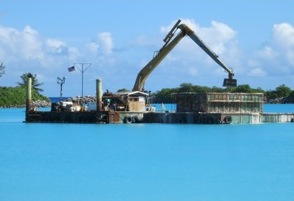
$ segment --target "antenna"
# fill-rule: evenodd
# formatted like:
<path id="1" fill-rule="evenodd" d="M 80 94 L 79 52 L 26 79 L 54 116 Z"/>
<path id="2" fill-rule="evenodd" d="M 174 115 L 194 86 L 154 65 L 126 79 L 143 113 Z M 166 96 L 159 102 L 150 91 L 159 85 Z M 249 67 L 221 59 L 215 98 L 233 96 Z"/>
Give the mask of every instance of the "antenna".
<path id="1" fill-rule="evenodd" d="M 74 63 L 74 66 L 76 66 L 82 74 L 82 101 L 83 99 L 83 90 L 84 76 L 84 72 L 93 64 L 91 63 Z M 79 64 L 81 67 L 80 69 L 78 66 Z"/>

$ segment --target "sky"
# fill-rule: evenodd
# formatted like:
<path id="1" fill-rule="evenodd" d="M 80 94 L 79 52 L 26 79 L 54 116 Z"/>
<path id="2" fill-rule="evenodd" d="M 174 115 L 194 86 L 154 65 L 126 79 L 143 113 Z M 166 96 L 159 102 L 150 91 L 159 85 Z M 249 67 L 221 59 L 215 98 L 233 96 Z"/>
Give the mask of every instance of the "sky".
<path id="1" fill-rule="evenodd" d="M 44 90 L 41 94 L 59 97 L 60 86 L 57 82 L 57 76 L 66 76 L 66 81 L 63 87 L 63 96 L 80 96 L 83 90 L 83 95 L 95 95 L 96 79 L 101 79 L 103 83 L 103 90 L 115 92 L 120 89 L 132 89 L 138 73 L 153 57 L 155 53 L 164 45 L 163 39 L 178 19 L 191 28 L 219 57 L 226 65 L 232 68 L 239 85 L 248 84 L 253 88 L 261 88 L 267 90 L 272 90 L 283 84 L 294 90 L 294 17 L 293 12 L 294 0 L 286 0 L 257 1 L 249 0 L 234 1 L 204 0 L 174 0 L 170 1 L 148 0 L 137 1 L 131 0 L 30 0 L 23 1 L 14 0 L 0 0 L 0 60 L 5 66 L 5 73 L 0 79 L 0 86 L 17 86 L 17 82 L 21 81 L 20 76 L 25 73 L 31 73 L 36 75 Z M 189 37 L 185 37 L 177 45 L 147 78 L 144 88 L 153 92 L 166 88 L 178 87 L 183 83 L 212 87 L 222 87 L 223 79 L 228 77 L 227 73 L 193 42 Z M 68 72 L 70 66 L 75 66 L 76 71 Z M 84 79 L 82 89 L 82 74 Z M 83 67 L 84 73 L 80 73 Z"/>

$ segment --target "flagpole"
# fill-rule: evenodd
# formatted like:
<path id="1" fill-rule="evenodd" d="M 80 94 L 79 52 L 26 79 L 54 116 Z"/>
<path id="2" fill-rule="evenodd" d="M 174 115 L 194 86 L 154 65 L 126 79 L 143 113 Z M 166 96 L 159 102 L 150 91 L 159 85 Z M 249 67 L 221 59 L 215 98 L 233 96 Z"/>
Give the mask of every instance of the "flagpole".
<path id="1" fill-rule="evenodd" d="M 74 63 L 74 66 L 76 66 L 82 74 L 82 102 L 83 100 L 83 95 L 84 97 L 83 92 L 84 78 L 84 72 L 93 64 L 91 63 Z M 82 68 L 77 67 L 79 66 Z"/>

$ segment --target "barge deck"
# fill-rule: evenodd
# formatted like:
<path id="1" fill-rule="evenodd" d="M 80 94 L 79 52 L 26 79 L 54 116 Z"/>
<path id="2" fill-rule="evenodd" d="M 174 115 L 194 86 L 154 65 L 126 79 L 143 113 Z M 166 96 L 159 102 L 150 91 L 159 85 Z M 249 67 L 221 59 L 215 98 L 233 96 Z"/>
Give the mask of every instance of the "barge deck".
<path id="1" fill-rule="evenodd" d="M 71 105 L 67 105 L 65 108 L 57 109 L 53 103 L 51 111 L 38 111 L 32 108 L 31 89 L 30 78 L 27 90 L 26 112 L 25 123 L 87 123 L 92 124 L 145 123 L 187 124 L 249 124 L 272 123 L 281 123 L 294 122 L 294 113 L 263 113 L 263 94 L 259 93 L 250 94 L 246 93 L 185 93 L 173 94 L 178 108 L 173 112 L 156 112 L 151 109 L 145 110 L 145 99 L 147 94 L 140 92 L 131 92 L 127 94 L 109 94 L 105 95 L 108 104 L 103 104 L 102 93 L 102 87 L 100 79 L 96 81 L 96 109 L 91 111 L 77 110 Z"/>

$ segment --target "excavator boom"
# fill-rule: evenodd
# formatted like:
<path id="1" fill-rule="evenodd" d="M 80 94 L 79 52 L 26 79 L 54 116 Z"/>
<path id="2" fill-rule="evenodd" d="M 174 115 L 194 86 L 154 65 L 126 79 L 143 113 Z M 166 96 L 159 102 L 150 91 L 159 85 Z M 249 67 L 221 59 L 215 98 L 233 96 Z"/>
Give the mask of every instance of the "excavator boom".
<path id="1" fill-rule="evenodd" d="M 233 79 L 234 75 L 233 71 L 224 64 L 213 51 L 210 50 L 205 44 L 188 26 L 184 24 L 180 24 L 181 20 L 178 20 L 177 22 L 170 31 L 164 39 L 165 44 L 162 47 L 150 62 L 144 67 L 141 70 L 138 74 L 133 88 L 133 91 L 141 91 L 145 82 L 147 78 L 150 74 L 159 64 L 167 55 L 180 41 L 183 37 L 187 35 L 203 50 L 218 64 L 225 70 L 228 72 L 228 79 L 224 79 L 224 81 L 223 86 L 232 87 L 233 87 L 237 86 L 237 82 L 236 79 Z M 173 38 L 174 34 L 178 28 L 182 31 L 180 32 L 179 32 L 175 38 Z"/>
<path id="2" fill-rule="evenodd" d="M 185 35 L 185 33 L 183 32 L 181 32 L 169 43 L 170 40 L 173 35 L 172 30 L 171 30 L 164 40 L 167 42 L 164 45 L 153 58 L 146 66 L 141 69 L 137 76 L 133 89 L 133 91 L 141 91 L 145 82 L 147 78 L 150 74 L 158 65 L 168 54 L 180 41 Z"/>
<path id="3" fill-rule="evenodd" d="M 234 75 L 233 71 L 229 68 L 219 59 L 217 54 L 216 54 L 211 50 L 209 48 L 199 37 L 199 36 L 186 25 L 184 24 L 182 24 L 177 27 L 180 29 L 188 35 L 199 47 L 203 50 L 218 64 L 226 71 L 228 72 L 228 79 L 224 79 L 223 86 L 230 87 L 236 87 L 237 85 L 237 80 L 232 78 L 234 77 Z"/>

